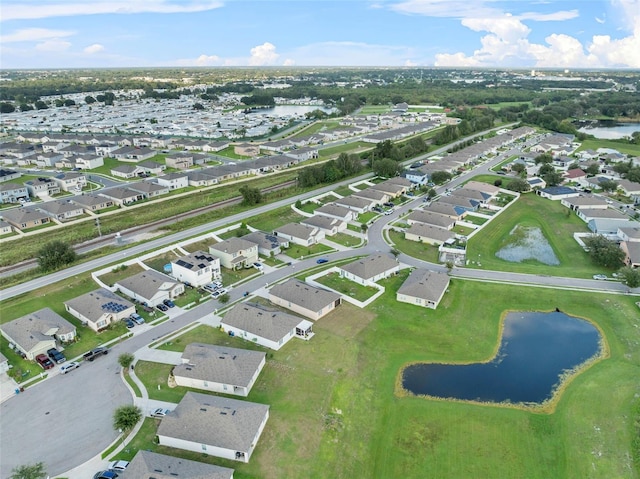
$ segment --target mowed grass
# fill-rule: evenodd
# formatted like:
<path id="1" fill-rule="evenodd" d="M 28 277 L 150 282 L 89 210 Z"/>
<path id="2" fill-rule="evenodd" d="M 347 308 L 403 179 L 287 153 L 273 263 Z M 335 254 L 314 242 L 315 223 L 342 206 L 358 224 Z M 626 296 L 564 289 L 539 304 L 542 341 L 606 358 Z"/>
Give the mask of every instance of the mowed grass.
<path id="1" fill-rule="evenodd" d="M 589 277 L 603 269 L 594 265 L 589 257 L 573 238 L 574 232 L 589 232 L 586 224 L 567 208 L 561 205 L 559 201 L 553 201 L 531 194 L 524 194 L 489 223 L 485 224 L 469 241 L 467 247 L 467 258 L 472 262 L 469 267 L 480 267 L 476 264 L 479 260 L 482 269 L 497 270 L 571 277 Z M 519 263 L 506 261 L 497 257 L 496 253 L 509 242 L 511 232 L 516 225 L 540 228 L 560 262 L 557 266 L 546 265 L 535 260 L 529 260 Z"/>
<path id="2" fill-rule="evenodd" d="M 614 149 L 622 153 L 634 156 L 640 155 L 640 145 L 630 144 L 616 141 L 600 139 L 586 139 L 588 140 L 583 140 L 581 146 L 577 150 L 577 152 L 590 149 L 595 151 L 599 148 L 609 148 Z"/>
<path id="3" fill-rule="evenodd" d="M 405 272 L 382 282 L 388 291 L 364 311 L 346 303 L 314 324 L 315 337 L 308 341 L 293 339 L 279 351 L 267 351 L 267 363 L 247 400 L 270 405 L 270 417 L 249 464 L 233 463 L 238 478 L 291 478 L 453 478 L 473 477 L 494 478 L 638 478 L 638 473 L 631 462 L 632 421 L 631 408 L 640 369 L 640 322 L 634 298 L 624 295 L 607 295 L 453 280 L 437 311 L 395 302 L 395 293 L 406 276 Z M 554 412 L 548 414 L 492 405 L 476 405 L 396 395 L 398 373 L 406 363 L 421 361 L 482 361 L 492 357 L 499 342 L 501 316 L 508 310 L 550 310 L 558 307 L 569 315 L 590 318 L 604 332 L 610 356 L 575 377 L 565 388 Z M 202 326 L 165 347 L 180 351 L 192 340 L 255 349 L 255 344 L 228 336 L 216 329 Z M 170 398 L 164 386 L 170 366 L 150 370 L 152 390 L 160 384 L 163 399 Z M 225 466 L 226 461 L 204 456 L 197 459 Z"/>

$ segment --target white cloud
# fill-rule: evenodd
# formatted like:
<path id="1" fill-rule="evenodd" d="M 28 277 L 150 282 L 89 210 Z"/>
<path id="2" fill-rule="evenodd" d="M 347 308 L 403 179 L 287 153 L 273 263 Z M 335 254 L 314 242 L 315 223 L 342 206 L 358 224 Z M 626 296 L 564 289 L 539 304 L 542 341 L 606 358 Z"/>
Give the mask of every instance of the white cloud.
<path id="1" fill-rule="evenodd" d="M 603 14 L 603 18 L 595 17 L 596 22 L 600 24 L 604 24 L 606 20 L 606 16 L 604 15 Z"/>
<path id="2" fill-rule="evenodd" d="M 62 52 L 67 50 L 71 47 L 72 43 L 59 39 L 50 39 L 36 45 L 35 49 L 42 52 Z"/>
<path id="3" fill-rule="evenodd" d="M 272 44 L 266 41 L 264 44 L 256 46 L 250 50 L 251 55 L 248 64 L 251 66 L 261 66 L 274 65 L 278 59 L 280 55 L 276 51 L 276 47 Z"/>
<path id="4" fill-rule="evenodd" d="M 103 14 L 167 13 L 190 13 L 211 10 L 224 6 L 220 0 L 194 0 L 188 1 L 166 0 L 93 0 L 85 2 L 58 0 L 39 0 L 35 1 L 23 0 L 3 0 L 1 21 L 24 19 L 34 19 L 67 16 L 73 16 Z"/>
<path id="5" fill-rule="evenodd" d="M 517 15 L 517 18 L 524 20 L 545 21 L 564 21 L 579 17 L 579 11 L 574 9 L 575 10 L 552 12 L 554 13 L 543 14 L 535 12 L 529 12 Z"/>
<path id="6" fill-rule="evenodd" d="M 43 28 L 28 28 L 26 29 L 21 29 L 7 35 L 0 36 L 0 43 L 25 42 L 40 41 L 48 39 L 67 37 L 76 34 L 72 31 L 47 29 Z"/>
<path id="7" fill-rule="evenodd" d="M 99 44 L 96 43 L 88 46 L 83 49 L 83 52 L 89 54 L 94 54 L 99 53 L 105 50 L 105 48 L 103 45 Z"/>
<path id="8" fill-rule="evenodd" d="M 390 5 L 391 9 L 400 13 L 411 14 L 418 14 L 433 17 L 456 18 L 462 18 L 474 16 L 488 17 L 502 14 L 501 10 L 489 6 L 487 4 L 497 0 L 406 0 L 406 1 Z"/>
<path id="9" fill-rule="evenodd" d="M 413 67 L 418 66 L 418 63 L 408 59 L 404 62 L 404 66 L 409 67 Z"/>
<path id="10" fill-rule="evenodd" d="M 194 59 L 179 59 L 172 63 L 172 64 L 180 66 L 219 66 L 223 64 L 223 62 L 219 56 L 213 55 L 207 55 L 203 54 L 198 57 Z"/>
<path id="11" fill-rule="evenodd" d="M 294 66 L 296 64 L 295 60 L 288 58 L 283 62 L 284 67 L 285 66 Z"/>

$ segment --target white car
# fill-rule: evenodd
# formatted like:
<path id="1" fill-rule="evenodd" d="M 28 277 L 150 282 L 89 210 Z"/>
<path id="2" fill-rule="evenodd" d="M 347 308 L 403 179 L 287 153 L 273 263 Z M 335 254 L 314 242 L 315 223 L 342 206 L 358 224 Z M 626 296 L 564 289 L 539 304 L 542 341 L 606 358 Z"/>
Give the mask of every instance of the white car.
<path id="1" fill-rule="evenodd" d="M 258 262 L 255 262 L 251 265 L 255 268 L 260 271 L 264 270 L 263 269 L 263 265 L 262 264 Z"/>
<path id="2" fill-rule="evenodd" d="M 595 274 L 597 275 L 593 275 L 593 279 L 598 280 L 606 280 L 607 278 L 607 276 L 603 274 Z"/>
<path id="3" fill-rule="evenodd" d="M 211 294 L 212 298 L 216 299 L 223 295 L 227 293 L 227 289 L 223 288 L 221 288 L 215 291 Z"/>
<path id="4" fill-rule="evenodd" d="M 162 418 L 164 417 L 172 411 L 168 410 L 170 409 L 158 408 L 152 411 L 151 410 L 150 416 L 153 417 L 158 418 Z"/>
<path id="5" fill-rule="evenodd" d="M 60 373 L 63 374 L 67 374 L 68 372 L 80 367 L 80 363 L 76 362 L 68 362 L 68 363 L 60 367 Z"/>
<path id="6" fill-rule="evenodd" d="M 109 468 L 110 471 L 118 472 L 122 472 L 125 471 L 129 464 L 129 461 L 119 460 L 110 463 Z"/>

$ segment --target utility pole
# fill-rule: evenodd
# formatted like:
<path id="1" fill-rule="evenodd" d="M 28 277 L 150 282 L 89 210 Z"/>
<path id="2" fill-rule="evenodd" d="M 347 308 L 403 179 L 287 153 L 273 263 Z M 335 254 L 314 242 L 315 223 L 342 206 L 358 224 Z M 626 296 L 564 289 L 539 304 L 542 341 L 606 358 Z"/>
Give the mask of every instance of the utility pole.
<path id="1" fill-rule="evenodd" d="M 99 235 L 100 237 L 102 236 L 101 231 L 100 224 L 100 220 L 97 216 L 95 219 L 95 225 L 97 226 Z"/>

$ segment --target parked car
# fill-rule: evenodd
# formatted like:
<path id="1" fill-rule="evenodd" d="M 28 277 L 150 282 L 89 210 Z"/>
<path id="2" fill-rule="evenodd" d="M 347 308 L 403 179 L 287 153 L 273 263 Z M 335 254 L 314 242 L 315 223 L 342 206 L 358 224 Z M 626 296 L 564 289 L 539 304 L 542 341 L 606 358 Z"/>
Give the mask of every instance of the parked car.
<path id="1" fill-rule="evenodd" d="M 209 292 L 213 292 L 222 287 L 222 283 L 220 282 L 213 282 L 204 286 L 203 289 L 204 289 Z"/>
<path id="2" fill-rule="evenodd" d="M 53 362 L 44 354 L 38 354 L 35 359 L 38 364 L 45 370 L 52 369 L 54 366 Z"/>
<path id="3" fill-rule="evenodd" d="M 414 195 L 414 193 L 410 191 L 408 192 L 406 192 L 405 195 L 409 197 L 413 197 Z"/>
<path id="4" fill-rule="evenodd" d="M 169 409 L 159 408 L 157 408 L 152 411 L 151 410 L 150 416 L 153 417 L 158 418 L 162 418 L 171 412 Z"/>
<path id="5" fill-rule="evenodd" d="M 137 324 L 140 325 L 145 323 L 145 321 L 143 317 L 136 313 L 132 313 L 129 318 Z"/>
<path id="6" fill-rule="evenodd" d="M 320 258 L 316 260 L 316 263 L 319 264 L 323 264 L 328 262 L 329 260 L 325 258 Z"/>
<path id="7" fill-rule="evenodd" d="M 606 280 L 607 278 L 607 276 L 603 274 L 595 274 L 597 275 L 593 275 L 593 279 L 598 280 Z"/>
<path id="8" fill-rule="evenodd" d="M 213 299 L 216 299 L 225 294 L 228 292 L 227 289 L 223 288 L 220 288 L 212 293 L 212 295 L 211 295 Z"/>
<path id="9" fill-rule="evenodd" d="M 264 270 L 263 269 L 263 265 L 262 264 L 258 262 L 255 262 L 251 265 L 255 268 L 260 271 Z"/>
<path id="10" fill-rule="evenodd" d="M 377 206 L 376 206 L 372 208 L 373 211 L 381 213 L 383 212 L 383 209 L 381 207 Z"/>
<path id="11" fill-rule="evenodd" d="M 62 374 L 66 374 L 70 371 L 71 371 L 80 367 L 80 363 L 73 361 L 72 361 L 60 367 L 60 373 Z"/>
<path id="12" fill-rule="evenodd" d="M 127 328 L 131 329 L 131 328 L 135 327 L 135 325 L 134 321 L 129 318 L 128 318 L 123 319 L 123 320 Z"/>
<path id="13" fill-rule="evenodd" d="M 91 362 L 97 357 L 108 354 L 109 350 L 105 347 L 97 347 L 83 355 L 83 358 Z"/>
<path id="14" fill-rule="evenodd" d="M 382 204 L 384 205 L 384 206 L 393 208 L 395 206 L 394 203 L 390 202 L 386 202 Z"/>
<path id="15" fill-rule="evenodd" d="M 157 309 L 164 312 L 168 311 L 168 307 L 165 304 L 161 303 L 156 306 Z"/>
<path id="16" fill-rule="evenodd" d="M 125 471 L 129 464 L 129 461 L 119 460 L 118 461 L 114 461 L 110 463 L 109 467 L 109 471 L 111 471 L 116 472 L 116 473 Z"/>
<path id="17" fill-rule="evenodd" d="M 172 300 L 167 299 L 163 301 L 163 304 L 170 308 L 176 307 L 175 306 L 175 302 L 174 304 Z"/>
<path id="18" fill-rule="evenodd" d="M 394 210 L 393 209 L 389 209 L 389 210 L 384 211 L 384 215 L 390 215 L 392 214 Z"/>
<path id="19" fill-rule="evenodd" d="M 93 479 L 115 479 L 119 476 L 116 472 L 108 470 L 103 470 L 105 471 L 100 471 L 96 473 L 93 477 Z"/>
<path id="20" fill-rule="evenodd" d="M 64 363 L 66 361 L 66 357 L 59 351 L 55 348 L 50 348 L 47 352 L 48 357 L 53 361 L 58 364 Z"/>

